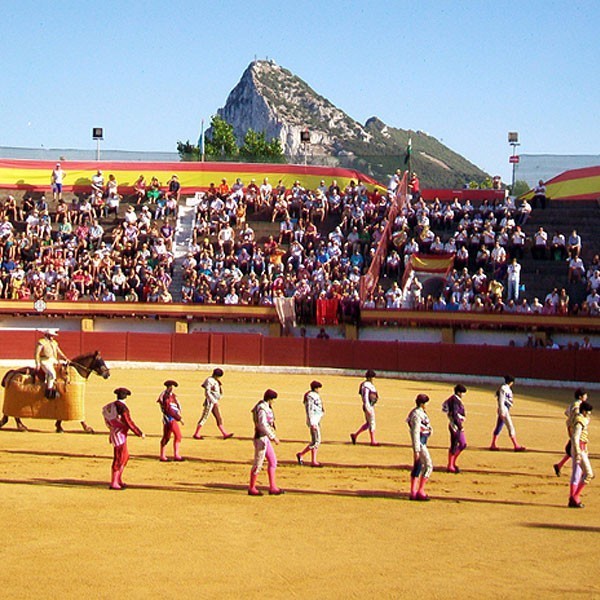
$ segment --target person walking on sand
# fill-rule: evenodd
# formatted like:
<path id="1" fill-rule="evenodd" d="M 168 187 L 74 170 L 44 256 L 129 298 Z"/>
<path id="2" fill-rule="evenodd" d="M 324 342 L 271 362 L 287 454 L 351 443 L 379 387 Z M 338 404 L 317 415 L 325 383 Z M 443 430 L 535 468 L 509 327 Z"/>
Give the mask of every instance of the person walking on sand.
<path id="1" fill-rule="evenodd" d="M 375 405 L 379 398 L 373 380 L 377 376 L 374 370 L 368 369 L 365 374 L 365 380 L 359 385 L 359 392 L 362 402 L 362 407 L 365 418 L 365 422 L 355 433 L 351 433 L 350 436 L 353 446 L 356 444 L 358 436 L 364 431 L 369 430 L 371 446 L 380 446 L 375 437 L 376 424 L 375 413 Z"/>
<path id="2" fill-rule="evenodd" d="M 144 439 L 145 435 L 133 421 L 130 415 L 130 412 L 126 402 L 127 397 L 131 395 L 131 391 L 123 386 L 114 390 L 117 399 L 103 407 L 102 412 L 106 424 L 109 429 L 109 440 L 114 448 L 114 452 L 112 466 L 112 475 L 109 489 L 114 490 L 124 490 L 126 486 L 123 481 L 122 477 L 124 469 L 127 464 L 129 457 L 127 442 L 128 432 L 131 430 L 135 435 Z"/>
<path id="3" fill-rule="evenodd" d="M 272 406 L 273 401 L 279 396 L 275 390 L 267 389 L 264 393 L 263 399 L 253 407 L 252 412 L 255 430 L 253 441 L 255 450 L 253 463 L 250 473 L 250 481 L 247 495 L 254 496 L 263 496 L 262 492 L 257 487 L 257 479 L 266 458 L 268 465 L 267 469 L 269 482 L 269 495 L 280 495 L 285 492 L 276 485 L 276 476 L 277 460 L 273 446 L 279 444 L 279 440 L 276 434 L 275 425 L 275 418 Z"/>
<path id="4" fill-rule="evenodd" d="M 321 436 L 320 423 L 324 413 L 323 403 L 319 391 L 323 387 L 319 381 L 313 380 L 310 385 L 310 391 L 306 392 L 303 399 L 306 413 L 306 422 L 310 432 L 311 438 L 311 442 L 300 452 L 296 454 L 297 462 L 303 466 L 303 456 L 310 451 L 311 457 L 310 467 L 320 467 L 323 465 L 317 461 L 317 452 L 321 442 Z"/>
<path id="5" fill-rule="evenodd" d="M 447 414 L 449 423 L 448 424 L 450 436 L 450 445 L 448 453 L 448 460 L 447 471 L 453 473 L 460 473 L 460 469 L 456 464 L 457 459 L 460 454 L 467 446 L 463 425 L 466 418 L 466 413 L 462 398 L 467 391 L 466 387 L 462 384 L 457 384 L 454 388 L 454 393 L 442 404 L 442 411 Z"/>
<path id="6" fill-rule="evenodd" d="M 224 439 L 228 439 L 233 437 L 234 433 L 228 433 L 223 426 L 223 420 L 220 412 L 219 401 L 222 397 L 223 393 L 223 387 L 221 381 L 224 373 L 221 368 L 215 368 L 212 373 L 202 384 L 205 394 L 204 407 L 202 415 L 199 420 L 193 437 L 195 439 L 202 439 L 200 432 L 212 412 L 214 416 L 218 427 Z"/>
<path id="7" fill-rule="evenodd" d="M 587 401 L 588 395 L 586 391 L 582 388 L 577 388 L 574 393 L 574 400 L 565 411 L 568 440 L 565 449 L 565 454 L 559 462 L 553 465 L 554 471 L 557 476 L 560 476 L 562 467 L 571 459 L 572 450 L 571 445 L 571 439 L 573 431 L 574 418 L 579 414 L 579 408 L 582 402 Z"/>
<path id="8" fill-rule="evenodd" d="M 512 388 L 515 380 L 511 375 L 504 375 L 504 384 L 496 391 L 497 405 L 497 419 L 496 426 L 493 432 L 492 442 L 489 450 L 498 451 L 497 440 L 504 426 L 506 425 L 510 438 L 513 444 L 514 451 L 518 452 L 527 450 L 524 446 L 519 445 L 516 438 L 516 433 L 510 413 L 514 401 Z"/>
<path id="9" fill-rule="evenodd" d="M 433 470 L 433 463 L 427 445 L 428 440 L 432 432 L 432 428 L 425 407 L 426 403 L 429 402 L 429 396 L 425 394 L 418 394 L 415 400 L 416 406 L 410 412 L 406 420 L 410 430 L 414 461 L 411 474 L 410 500 L 424 501 L 428 501 L 429 497 L 425 492 L 425 486 L 428 481 Z"/>
<path id="10" fill-rule="evenodd" d="M 581 494 L 586 485 L 593 479 L 594 475 L 589 459 L 588 450 L 588 428 L 593 407 L 589 402 L 585 401 L 579 405 L 579 412 L 574 416 L 573 423 L 573 432 L 571 438 L 572 464 L 572 474 L 570 482 L 570 495 L 568 505 L 571 508 L 583 508 L 584 506 L 581 501 Z"/>
<path id="11" fill-rule="evenodd" d="M 169 460 L 166 455 L 167 446 L 172 435 L 174 439 L 174 461 L 182 461 L 185 459 L 181 456 L 180 447 L 182 438 L 181 427 L 184 424 L 181 415 L 181 407 L 174 391 L 174 387 L 178 387 L 178 383 L 173 380 L 168 380 L 164 382 L 165 390 L 162 391 L 157 400 L 160 406 L 162 412 L 163 426 L 163 435 L 160 444 L 160 461 L 165 462 Z"/>

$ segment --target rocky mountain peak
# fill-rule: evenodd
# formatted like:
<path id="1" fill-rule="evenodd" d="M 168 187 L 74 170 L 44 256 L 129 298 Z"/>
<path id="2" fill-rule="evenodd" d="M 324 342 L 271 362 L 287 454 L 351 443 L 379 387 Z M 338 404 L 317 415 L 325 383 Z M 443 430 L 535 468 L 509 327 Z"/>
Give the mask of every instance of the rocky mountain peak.
<path id="1" fill-rule="evenodd" d="M 256 131 L 264 131 L 268 140 L 278 136 L 286 155 L 293 156 L 303 152 L 300 134 L 307 129 L 310 134 L 310 150 L 313 155 L 334 154 L 339 152 L 340 140 L 350 137 L 368 142 L 372 136 L 362 126 L 336 107 L 328 100 L 317 93 L 301 79 L 273 61 L 257 60 L 250 64 L 243 74 L 239 82 L 230 93 L 225 106 L 217 111 L 218 115 L 233 125 L 238 140 L 242 140 L 248 128 L 252 127 Z"/>
<path id="2" fill-rule="evenodd" d="M 307 161 L 316 164 L 342 165 L 359 169 L 383 182 L 403 164 L 408 136 L 412 136 L 413 156 L 413 168 L 418 170 L 423 185 L 431 187 L 460 187 L 471 180 L 482 181 L 487 175 L 471 163 L 442 144 L 434 138 L 420 131 L 398 129 L 387 125 L 376 116 L 370 117 L 363 126 L 319 94 L 300 78 L 271 60 L 255 60 L 246 69 L 237 85 L 232 89 L 223 108 L 218 109 L 217 114 L 233 126 L 238 142 L 241 143 L 248 129 L 265 133 L 267 139 L 279 138 L 285 155 L 293 162 Z M 307 131 L 310 135 L 310 144 L 302 144 L 301 133 Z"/>

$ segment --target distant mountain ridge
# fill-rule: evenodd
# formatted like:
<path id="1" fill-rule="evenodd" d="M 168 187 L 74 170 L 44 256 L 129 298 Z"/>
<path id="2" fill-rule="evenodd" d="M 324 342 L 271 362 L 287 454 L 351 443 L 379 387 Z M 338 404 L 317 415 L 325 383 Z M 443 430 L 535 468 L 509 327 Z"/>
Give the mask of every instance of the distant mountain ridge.
<path id="1" fill-rule="evenodd" d="M 419 176 L 424 187 L 459 188 L 473 180 L 480 182 L 487 177 L 486 173 L 427 133 L 391 127 L 376 117 L 371 117 L 363 126 L 315 91 L 299 77 L 272 61 L 256 60 L 250 64 L 228 97 L 225 106 L 217 110 L 217 114 L 233 126 L 236 136 L 240 142 L 249 128 L 266 134 L 267 140 L 278 136 L 287 159 L 302 163 L 305 159 L 310 163 L 352 167 L 362 171 L 385 183 L 397 168 L 406 168 L 404 161 L 409 135 L 412 141 L 412 168 Z M 301 140 L 301 132 L 309 130 L 310 142 L 305 148 Z"/>

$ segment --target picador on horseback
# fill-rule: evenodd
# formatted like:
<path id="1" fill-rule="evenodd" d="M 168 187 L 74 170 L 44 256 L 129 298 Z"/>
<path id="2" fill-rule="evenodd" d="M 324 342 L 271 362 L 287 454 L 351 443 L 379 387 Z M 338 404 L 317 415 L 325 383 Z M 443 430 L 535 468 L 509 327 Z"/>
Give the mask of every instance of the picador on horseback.
<path id="1" fill-rule="evenodd" d="M 6 425 L 10 416 L 14 417 L 18 430 L 24 431 L 28 430 L 20 418 L 25 417 L 37 419 L 54 419 L 56 432 L 63 432 L 62 421 L 67 420 L 78 420 L 86 432 L 93 433 L 93 429 L 85 423 L 84 394 L 86 381 L 93 372 L 105 379 L 110 378 L 110 370 L 100 355 L 99 351 L 91 352 L 68 359 L 60 348 L 56 339 L 59 332 L 55 329 L 45 330 L 35 346 L 35 367 L 25 367 L 9 370 L 2 379 L 1 385 L 4 389 L 3 413 L 0 419 L 0 428 Z"/>
<path id="2" fill-rule="evenodd" d="M 47 329 L 38 341 L 35 348 L 35 368 L 44 372 L 45 376 L 45 397 L 49 399 L 55 399 L 58 393 L 55 386 L 57 375 L 57 369 L 60 359 L 68 361 L 67 357 L 60 348 L 57 339 L 58 329 Z"/>

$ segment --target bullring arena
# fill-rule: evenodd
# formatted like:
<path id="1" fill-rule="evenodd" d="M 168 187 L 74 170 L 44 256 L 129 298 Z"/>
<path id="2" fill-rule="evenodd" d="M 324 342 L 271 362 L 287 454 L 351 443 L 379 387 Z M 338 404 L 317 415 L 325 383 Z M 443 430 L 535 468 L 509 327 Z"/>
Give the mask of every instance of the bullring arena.
<path id="1" fill-rule="evenodd" d="M 128 197 L 114 212 L 97 210 L 106 231 L 92 244 L 90 230 L 75 237 L 59 229 L 58 217 L 80 221 L 96 163 L 62 163 L 71 177 L 69 210 L 46 201 L 48 175 L 54 164 L 5 162 L 0 177 L 7 190 L 24 194 L 4 210 L 15 223 L 15 239 L 38 241 L 37 225 L 24 219 L 26 194 L 32 215 L 34 201 L 42 204 L 55 261 L 68 266 L 73 285 L 47 289 L 36 270 L 43 253 L 22 252 L 31 281 L 8 276 L 0 300 L 0 364 L 3 369 L 33 364 L 33 348 L 44 329 L 60 328 L 60 347 L 70 359 L 98 351 L 111 369 L 109 380 L 92 375 L 80 388 L 81 410 L 64 423 L 65 433 L 56 434 L 53 419 L 23 418 L 30 431 L 20 431 L 11 418 L 0 432 L 0 485 L 4 532 L 2 593 L 8 598 L 53 597 L 274 598 L 580 598 L 600 597 L 600 580 L 593 565 L 600 548 L 600 507 L 595 481 L 583 491 L 584 510 L 568 509 L 570 465 L 557 477 L 552 466 L 560 460 L 566 440 L 564 412 L 577 386 L 584 385 L 597 405 L 600 323 L 592 312 L 503 312 L 489 305 L 485 311 L 436 311 L 424 305 L 358 305 L 379 281 L 399 280 L 399 271 L 381 277 L 392 230 L 362 251 L 373 258 L 358 278 L 344 280 L 345 310 L 298 310 L 298 321 L 276 311 L 275 276 L 291 251 L 291 239 L 273 245 L 280 224 L 255 208 L 247 217 L 256 231 L 255 248 L 272 245 L 264 290 L 248 299 L 243 286 L 236 306 L 223 295 L 185 297 L 186 276 L 200 267 L 186 261 L 193 228 L 204 223 L 201 206 L 179 202 L 175 231 L 183 231 L 183 214 L 189 216 L 186 235 L 174 235 L 172 279 L 165 277 L 166 252 L 139 259 L 148 285 L 126 284 L 142 293 L 129 297 L 122 286 L 114 296 L 102 295 L 117 264 L 81 266 L 91 280 L 75 280 L 77 260 L 68 262 L 63 251 L 79 246 L 79 257 L 120 254 L 119 230 L 128 215 L 151 207 L 154 217 L 138 229 L 142 239 L 159 246 L 167 239 L 154 232 L 168 220 L 155 201 Z M 262 498 L 247 494 L 254 451 L 252 409 L 268 387 L 276 390 L 278 483 L 285 495 L 268 495 L 266 469 L 258 475 Z M 125 471 L 126 491 L 109 491 L 113 451 L 101 411 L 120 386 L 131 389 L 130 412 L 146 438 L 129 437 L 130 462 Z M 432 397 L 427 407 L 434 431 L 429 443 L 435 467 L 428 488 L 430 503 L 408 500 L 413 455 L 406 418 L 421 392 Z M 175 379 L 184 417 L 183 462 L 159 462 L 162 421 L 157 398 L 167 379 Z M 441 406 L 458 381 L 465 384 L 467 450 L 459 458 L 460 474 L 446 473 L 448 428 Z M 313 379 L 321 380 L 325 412 L 319 469 L 297 464 L 296 455 L 309 441 L 302 398 Z M 267 176 L 293 187 L 297 177 L 313 189 L 324 176 L 346 186 L 358 173 L 283 166 L 254 171 L 231 165 L 223 173 L 248 180 Z M 489 451 L 496 415 L 495 391 L 507 372 L 515 376 L 513 417 L 524 452 L 513 452 L 505 431 L 500 438 L 501 452 Z M 224 368 L 222 410 L 226 428 L 236 435 L 224 441 L 211 416 L 200 440 L 191 439 L 202 410 L 202 382 L 216 366 Z M 364 421 L 357 389 L 367 368 L 377 370 L 377 447 L 370 447 L 366 432 L 354 446 L 349 435 Z M 148 165 L 143 170 L 164 180 L 176 168 L 181 174 L 182 194 L 200 194 L 221 172 L 193 164 Z M 567 277 L 566 267 L 548 256 L 541 262 L 532 261 L 527 286 L 542 289 Z M 123 190 L 131 194 L 140 167 L 108 163 L 103 168 L 117 174 Z M 594 228 L 596 207 L 555 206 L 554 219 L 567 213 Z M 408 209 L 406 174 L 395 197 L 377 196 L 385 210 Z M 316 238 L 341 219 L 339 212 L 320 222 Z M 597 463 L 596 422 L 590 425 L 592 464 Z M 159 280 L 174 292 L 158 298 L 150 289 Z M 332 309 L 335 282 L 324 291 L 323 308 Z M 208 227 L 206 244 L 218 246 L 216 230 Z M 300 287 L 297 265 L 285 277 Z M 553 214 L 534 215 L 530 228 Z M 84 418 L 95 434 L 85 433 L 78 422 Z M 594 248 L 591 234 L 583 241 L 587 251 Z M 584 293 L 585 284 L 577 280 L 572 290 Z M 373 213 L 372 231 L 383 225 Z"/>
<path id="2" fill-rule="evenodd" d="M 12 421 L 0 432 L 3 527 L 3 593 L 9 598 L 72 596 L 110 598 L 120 593 L 126 581 L 129 597 L 271 597 L 558 598 L 599 597 L 600 582 L 587 565 L 599 551 L 600 505 L 594 484 L 587 488 L 585 511 L 567 510 L 568 467 L 559 479 L 552 470 L 565 442 L 564 409 L 572 394 L 571 388 L 515 386 L 514 420 L 526 453 L 510 452 L 508 438 L 502 436 L 503 452 L 492 453 L 487 449 L 495 419 L 495 381 L 467 385 L 467 449 L 461 457 L 461 474 L 445 473 L 448 432 L 441 404 L 457 379 L 437 382 L 381 376 L 376 381 L 381 398 L 377 408 L 379 448 L 371 448 L 364 437 L 353 447 L 348 436 L 363 419 L 357 390 L 362 374 L 327 369 L 287 371 L 225 366 L 223 410 L 225 424 L 236 436 L 223 441 L 212 419 L 206 424 L 204 440 L 190 439 L 201 410 L 200 384 L 209 373 L 212 365 L 151 365 L 116 363 L 109 380 L 91 377 L 86 389 L 87 421 L 97 432 L 87 436 L 74 421 L 65 424 L 66 434 L 55 434 L 52 421 L 26 420 L 31 432 L 17 432 Z M 279 485 L 286 490 L 285 496 L 250 498 L 246 492 L 253 451 L 251 409 L 268 386 L 280 392 L 275 404 L 278 436 Z M 120 493 L 107 490 L 112 453 L 100 410 L 120 384 L 134 392 L 129 402 L 134 420 L 146 434 L 146 439 L 130 438 L 131 459 L 125 473 L 130 488 Z M 409 473 L 412 455 L 406 417 L 420 391 L 430 395 L 429 411 L 434 431 L 430 443 L 435 468 L 429 487 L 431 503 L 408 502 Z M 166 378 L 177 379 L 184 420 L 183 463 L 158 461 L 161 420 L 156 399 Z M 320 470 L 296 464 L 295 455 L 308 441 L 302 397 L 315 375 L 322 381 L 325 412 Z M 258 482 L 266 490 L 266 472 L 262 472 Z"/>

